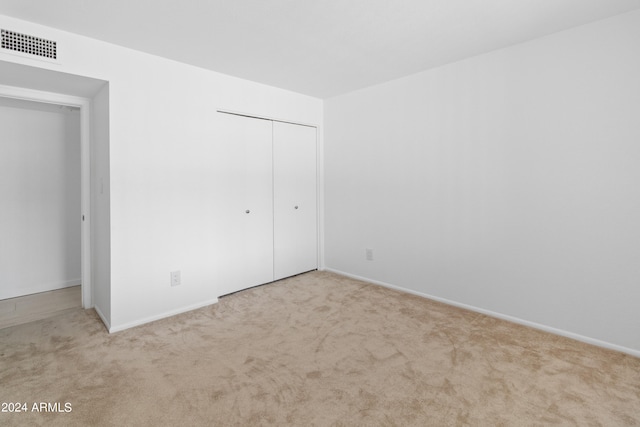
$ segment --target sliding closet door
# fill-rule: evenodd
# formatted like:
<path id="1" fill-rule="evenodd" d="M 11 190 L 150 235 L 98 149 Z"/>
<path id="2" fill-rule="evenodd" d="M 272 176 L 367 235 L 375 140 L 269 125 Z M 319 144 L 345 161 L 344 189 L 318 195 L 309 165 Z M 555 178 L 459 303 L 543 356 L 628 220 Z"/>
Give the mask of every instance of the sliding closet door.
<path id="1" fill-rule="evenodd" d="M 226 256 L 224 269 L 235 272 L 223 286 L 224 293 L 234 292 L 249 287 L 273 281 L 273 214 L 272 125 L 271 121 L 220 113 L 218 118 L 221 126 L 225 174 L 220 176 L 225 182 L 224 210 Z"/>
<path id="2" fill-rule="evenodd" d="M 273 122 L 274 203 L 274 279 L 279 279 L 312 270 L 317 269 L 317 239 L 316 152 L 316 128 L 279 122 Z"/>

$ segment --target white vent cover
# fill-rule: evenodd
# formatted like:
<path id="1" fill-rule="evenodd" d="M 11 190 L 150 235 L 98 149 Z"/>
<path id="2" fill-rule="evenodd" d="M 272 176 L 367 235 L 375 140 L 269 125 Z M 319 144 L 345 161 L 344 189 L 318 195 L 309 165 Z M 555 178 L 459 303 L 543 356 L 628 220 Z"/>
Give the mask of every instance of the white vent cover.
<path id="1" fill-rule="evenodd" d="M 1 48 L 15 52 L 23 53 L 36 56 L 42 58 L 46 58 L 50 60 L 57 60 L 57 46 L 55 41 L 48 40 L 33 36 L 23 34 L 8 30 L 1 29 Z"/>

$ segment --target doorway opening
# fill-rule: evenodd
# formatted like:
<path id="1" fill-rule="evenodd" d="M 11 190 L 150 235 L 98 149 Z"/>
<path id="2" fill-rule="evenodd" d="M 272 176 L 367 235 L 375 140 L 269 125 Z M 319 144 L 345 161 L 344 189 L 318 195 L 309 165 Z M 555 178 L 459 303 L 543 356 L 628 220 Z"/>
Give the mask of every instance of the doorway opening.
<path id="1" fill-rule="evenodd" d="M 0 132 L 2 143 L 0 157 L 5 178 L 0 186 L 0 193 L 5 207 L 0 215 L 3 238 L 0 247 L 0 327 L 37 320 L 74 308 L 92 308 L 89 209 L 90 205 L 89 178 L 89 99 L 34 91 L 17 88 L 0 87 Z"/>

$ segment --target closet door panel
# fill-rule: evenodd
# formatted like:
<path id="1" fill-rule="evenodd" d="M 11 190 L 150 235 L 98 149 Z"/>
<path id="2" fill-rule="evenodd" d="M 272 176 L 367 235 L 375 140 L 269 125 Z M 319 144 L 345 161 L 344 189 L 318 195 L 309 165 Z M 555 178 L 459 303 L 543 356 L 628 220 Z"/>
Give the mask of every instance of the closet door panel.
<path id="1" fill-rule="evenodd" d="M 279 279 L 312 270 L 317 269 L 317 197 L 316 128 L 279 122 L 273 122 L 274 206 L 274 279 Z"/>
<path id="2" fill-rule="evenodd" d="M 222 285 L 224 293 L 234 292 L 249 287 L 273 281 L 273 205 L 272 190 L 273 186 L 272 147 L 272 121 L 263 120 L 228 114 L 220 114 L 225 174 L 220 174 L 220 178 L 225 180 L 224 215 L 225 239 L 224 243 L 226 253 L 222 267 L 231 274 L 226 275 L 226 283 Z"/>

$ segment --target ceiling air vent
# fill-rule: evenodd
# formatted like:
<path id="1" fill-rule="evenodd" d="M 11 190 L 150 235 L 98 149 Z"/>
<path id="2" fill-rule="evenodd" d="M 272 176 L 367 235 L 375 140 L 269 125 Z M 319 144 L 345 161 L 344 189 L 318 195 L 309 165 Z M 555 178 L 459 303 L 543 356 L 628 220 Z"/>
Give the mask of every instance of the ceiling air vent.
<path id="1" fill-rule="evenodd" d="M 51 60 L 57 60 L 57 47 L 55 41 L 48 40 L 33 36 L 23 34 L 12 31 L 1 29 L 1 48 L 15 52 L 23 53 Z"/>

